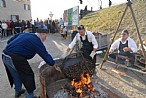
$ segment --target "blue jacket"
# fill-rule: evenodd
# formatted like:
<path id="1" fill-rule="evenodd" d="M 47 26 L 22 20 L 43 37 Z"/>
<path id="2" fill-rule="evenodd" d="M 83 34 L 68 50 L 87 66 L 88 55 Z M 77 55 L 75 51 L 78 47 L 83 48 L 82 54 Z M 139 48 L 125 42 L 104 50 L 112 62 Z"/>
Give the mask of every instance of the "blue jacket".
<path id="1" fill-rule="evenodd" d="M 25 57 L 26 59 L 30 59 L 34 57 L 36 53 L 48 64 L 52 66 L 56 63 L 55 62 L 50 54 L 49 55 L 44 45 L 41 40 L 36 34 L 32 33 L 18 33 L 20 34 L 16 34 L 15 36 L 8 40 L 7 45 L 5 49 L 7 52 L 12 53 Z"/>

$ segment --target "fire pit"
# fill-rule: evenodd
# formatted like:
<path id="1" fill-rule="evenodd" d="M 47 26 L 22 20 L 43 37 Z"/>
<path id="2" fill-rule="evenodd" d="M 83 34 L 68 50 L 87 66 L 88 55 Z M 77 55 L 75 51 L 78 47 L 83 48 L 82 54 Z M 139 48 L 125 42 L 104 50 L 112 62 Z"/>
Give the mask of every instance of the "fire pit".
<path id="1" fill-rule="evenodd" d="M 57 91 L 57 93 L 56 93 L 52 96 L 48 98 L 109 98 L 107 93 L 103 90 L 102 90 L 100 85 L 96 84 L 93 84 L 94 91 L 88 90 L 90 89 L 83 90 L 83 91 L 81 94 L 80 91 L 76 92 L 73 91 L 75 90 L 67 90 L 70 88 L 63 88 Z M 68 84 L 69 86 L 69 83 Z"/>
<path id="2" fill-rule="evenodd" d="M 68 83 L 63 82 L 65 83 L 64 84 L 61 89 L 56 92 L 58 93 L 56 93 L 52 96 L 50 97 L 53 98 L 108 98 L 108 94 L 104 91 L 103 91 L 99 85 L 92 82 L 90 77 L 89 73 L 88 73 L 84 72 L 86 73 L 81 74 L 81 78 L 80 80 L 76 79 L 73 79 L 70 83 L 68 80 Z"/>
<path id="3" fill-rule="evenodd" d="M 98 84 L 98 83 L 95 79 L 91 79 L 90 73 L 89 72 L 85 70 L 80 76 L 80 78 L 77 78 L 71 79 L 67 77 L 62 73 L 54 69 L 54 67 L 51 67 L 47 65 L 43 65 L 40 69 L 40 76 L 41 94 L 41 98 L 120 98 L 115 94 L 108 90 L 102 86 Z M 62 64 L 62 60 L 60 60 L 55 62 L 59 63 L 57 64 Z"/>

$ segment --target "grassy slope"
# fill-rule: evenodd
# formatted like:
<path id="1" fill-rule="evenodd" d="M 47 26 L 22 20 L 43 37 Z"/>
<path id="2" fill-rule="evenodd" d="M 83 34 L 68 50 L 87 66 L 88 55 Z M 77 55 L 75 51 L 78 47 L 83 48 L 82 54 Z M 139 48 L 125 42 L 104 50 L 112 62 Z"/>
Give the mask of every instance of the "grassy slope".
<path id="1" fill-rule="evenodd" d="M 122 4 L 114 6 L 107 8 L 105 8 L 89 14 L 84 17 L 80 20 L 80 24 L 81 24 L 85 25 L 87 29 L 92 31 L 93 32 L 97 32 L 108 33 L 112 34 L 111 37 L 112 39 L 113 32 L 114 34 L 116 30 L 119 22 L 120 21 L 124 11 L 127 5 L 125 2 L 124 4 Z M 135 17 L 137 22 L 137 24 L 143 40 L 146 38 L 144 34 L 142 34 L 146 32 L 146 1 L 144 0 L 136 0 L 132 2 L 132 8 L 134 12 Z M 129 6 L 128 8 L 121 24 L 118 32 L 121 32 L 123 29 L 127 29 L 130 33 L 130 36 L 138 43 L 139 43 L 139 39 L 138 38 L 136 29 L 132 16 Z M 119 37 L 119 33 L 116 36 L 117 39 Z"/>

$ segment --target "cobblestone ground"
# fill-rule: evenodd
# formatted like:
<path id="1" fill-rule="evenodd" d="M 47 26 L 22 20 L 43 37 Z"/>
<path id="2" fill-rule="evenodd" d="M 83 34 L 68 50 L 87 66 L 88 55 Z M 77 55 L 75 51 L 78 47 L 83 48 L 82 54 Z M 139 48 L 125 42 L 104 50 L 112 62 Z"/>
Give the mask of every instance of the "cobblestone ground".
<path id="1" fill-rule="evenodd" d="M 102 69 L 101 70 L 98 66 L 96 76 L 93 77 L 96 78 L 98 83 L 99 83 L 105 87 L 118 95 L 122 98 L 146 98 L 146 76 L 145 74 L 141 74 L 137 72 L 128 70 L 123 69 L 125 68 L 119 67 L 115 72 L 114 66 L 113 64 L 106 62 L 105 62 Z M 49 34 L 49 35 L 47 39 L 44 43 L 48 51 L 53 57 L 54 58 L 59 58 L 61 55 L 66 50 L 67 46 L 71 41 L 71 37 L 69 37 L 65 40 L 61 38 L 59 34 Z M 0 58 L 0 98 L 14 98 L 14 90 L 10 88 L 9 84 L 4 67 Z M 32 68 L 35 74 L 36 87 L 37 87 L 34 94 L 39 95 L 40 91 L 39 73 L 39 69 L 37 68 L 39 64 L 42 60 L 37 54 L 34 58 L 29 61 Z M 0 40 L 0 53 L 2 53 L 2 51 L 6 44 L 6 42 L 9 37 L 1 39 Z M 98 55 L 97 58 L 97 62 L 100 63 L 102 62 L 102 57 L 101 59 Z M 23 94 L 20 98 L 25 98 Z"/>

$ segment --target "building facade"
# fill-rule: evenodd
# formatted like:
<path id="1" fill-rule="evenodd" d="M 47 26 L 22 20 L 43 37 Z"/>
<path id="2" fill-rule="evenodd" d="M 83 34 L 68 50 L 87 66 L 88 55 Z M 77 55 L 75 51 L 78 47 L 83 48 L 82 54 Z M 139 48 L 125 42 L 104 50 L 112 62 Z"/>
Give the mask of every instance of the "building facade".
<path id="1" fill-rule="evenodd" d="M 12 21 L 21 20 L 30 20 L 32 18 L 31 15 L 31 4 L 30 0 L 0 0 L 0 20 L 14 20 Z"/>

